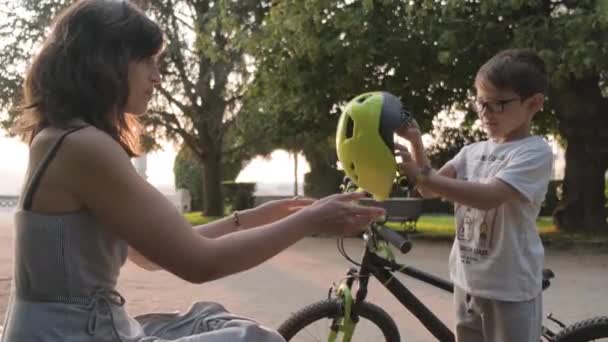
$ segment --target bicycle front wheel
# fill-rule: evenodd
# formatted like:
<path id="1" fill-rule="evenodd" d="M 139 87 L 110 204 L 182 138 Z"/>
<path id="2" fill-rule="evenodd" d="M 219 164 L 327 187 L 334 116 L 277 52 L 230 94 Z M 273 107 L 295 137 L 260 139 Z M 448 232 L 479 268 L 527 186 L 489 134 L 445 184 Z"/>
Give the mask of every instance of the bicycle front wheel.
<path id="1" fill-rule="evenodd" d="M 313 342 L 322 341 L 326 342 L 331 331 L 332 323 L 343 314 L 340 302 L 335 299 L 330 299 L 308 305 L 294 314 L 278 328 L 278 332 L 288 341 L 297 342 Z M 398 329 L 395 323 L 392 319 L 384 310 L 373 304 L 366 302 L 356 303 L 359 318 L 351 342 L 369 341 L 380 342 L 384 341 L 389 342 L 399 342 L 400 338 Z M 342 341 L 341 336 L 336 341 Z"/>
<path id="2" fill-rule="evenodd" d="M 608 316 L 602 316 L 581 321 L 573 324 L 565 328 L 557 334 L 554 340 L 556 342 L 582 342 L 601 341 L 608 342 Z"/>

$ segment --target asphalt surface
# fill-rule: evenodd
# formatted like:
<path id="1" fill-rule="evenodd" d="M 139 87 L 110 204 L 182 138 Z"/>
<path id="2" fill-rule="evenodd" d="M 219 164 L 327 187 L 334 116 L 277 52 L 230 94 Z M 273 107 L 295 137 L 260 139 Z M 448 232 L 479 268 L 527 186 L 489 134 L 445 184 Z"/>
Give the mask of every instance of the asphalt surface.
<path id="1" fill-rule="evenodd" d="M 186 310 L 191 303 L 197 301 L 213 301 L 221 303 L 233 312 L 251 317 L 268 326 L 276 327 L 294 311 L 309 303 L 326 298 L 331 282 L 339 282 L 350 265 L 338 252 L 335 239 L 324 237 L 311 237 L 301 241 L 257 268 L 212 282 L 200 285 L 189 284 L 164 271 L 148 272 L 129 262 L 123 267 L 119 284 L 119 290 L 127 300 L 126 308 L 133 315 L 149 312 L 174 311 Z M 546 251 L 546 265 L 557 274 L 551 286 L 544 294 L 544 315 L 551 314 L 568 323 L 598 315 L 608 315 L 608 254 L 590 250 L 550 250 Z M 398 324 L 403 339 L 409 341 L 430 341 L 435 340 L 411 314 L 404 309 L 375 279 L 370 282 L 368 300 L 380 306 L 390 314 Z M 402 262 L 442 277 L 447 277 L 447 266 L 450 244 L 443 242 L 415 241 L 411 253 L 397 256 Z M 9 212 L 0 210 L 0 317 L 4 317 L 12 272 L 12 231 Z M 414 279 L 398 276 L 446 325 L 452 326 L 451 295 Z M 346 239 L 347 252 L 357 259 L 361 254 L 363 245 L 362 239 Z"/>

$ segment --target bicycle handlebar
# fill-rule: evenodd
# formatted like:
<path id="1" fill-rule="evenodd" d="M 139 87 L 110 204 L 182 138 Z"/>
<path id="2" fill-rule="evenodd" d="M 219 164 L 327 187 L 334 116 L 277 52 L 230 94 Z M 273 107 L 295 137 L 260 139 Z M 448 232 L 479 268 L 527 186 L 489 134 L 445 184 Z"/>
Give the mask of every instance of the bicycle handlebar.
<path id="1" fill-rule="evenodd" d="M 377 231 L 382 237 L 384 239 L 390 243 L 395 247 L 402 253 L 404 254 L 408 253 L 411 249 L 412 245 L 411 241 L 406 237 L 387 227 L 383 225 L 377 225 Z"/>

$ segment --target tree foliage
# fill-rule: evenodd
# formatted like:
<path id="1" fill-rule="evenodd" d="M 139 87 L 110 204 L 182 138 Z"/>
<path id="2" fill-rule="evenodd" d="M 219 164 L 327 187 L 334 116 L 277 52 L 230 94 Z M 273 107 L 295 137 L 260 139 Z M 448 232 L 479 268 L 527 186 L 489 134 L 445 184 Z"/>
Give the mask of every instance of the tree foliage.
<path id="1" fill-rule="evenodd" d="M 206 215 L 219 215 L 223 213 L 221 189 L 223 159 L 228 159 L 238 164 L 250 158 L 249 148 L 232 132 L 234 120 L 240 108 L 241 99 L 251 78 L 250 63 L 247 59 L 245 49 L 255 35 L 266 10 L 265 3 L 260 1 L 200 0 L 195 1 L 175 0 L 140 0 L 149 13 L 162 26 L 167 38 L 166 50 L 160 60 L 163 81 L 157 92 L 149 115 L 143 118 L 147 128 L 146 146 L 151 149 L 160 137 L 183 142 L 203 166 L 205 206 L 204 210 Z M 6 11 L 6 18 L 0 27 L 1 44 L 0 61 L 4 67 L 0 72 L 0 108 L 6 111 L 18 102 L 24 68 L 49 26 L 51 19 L 72 0 L 26 0 L 18 2 L 6 2 L 2 11 Z M 3 119 L 4 127 L 11 127 L 16 116 L 12 113 Z"/>
<path id="2" fill-rule="evenodd" d="M 555 216 L 561 228 L 568 229 L 590 229 L 606 226 L 604 174 L 608 165 L 608 89 L 606 80 L 608 65 L 608 4 L 603 0 L 431 0 L 409 1 L 375 0 L 288 0 L 271 2 L 218 0 L 208 1 L 148 0 L 148 11 L 162 26 L 168 37 L 167 50 L 160 63 L 165 77 L 147 124 L 151 138 L 163 136 L 183 141 L 203 165 L 206 209 L 209 213 L 221 211 L 220 184 L 224 158 L 239 164 L 258 153 L 268 154 L 276 147 L 304 152 L 311 166 L 311 172 L 334 172 L 336 157 L 331 143 L 341 106 L 357 94 L 373 90 L 385 90 L 400 96 L 404 104 L 414 112 L 424 131 L 430 131 L 435 114 L 455 107 L 461 108 L 473 96 L 472 85 L 477 68 L 499 50 L 512 47 L 528 47 L 537 50 L 546 61 L 552 84 L 545 108 L 535 119 L 534 131 L 541 134 L 555 133 L 565 142 L 567 163 L 563 199 Z M 5 67 L 0 72 L 0 107 L 8 109 L 18 94 L 22 70 L 34 46 L 48 26 L 48 22 L 67 1 L 55 0 L 24 0 L 20 3 L 8 2 L 5 10 L 8 19 L 0 25 L 1 42 L 0 61 Z M 453 138 L 443 159 L 456 151 L 453 147 L 466 142 L 467 132 L 450 130 L 446 136 Z M 3 122 L 10 125 L 10 117 Z"/>
<path id="3" fill-rule="evenodd" d="M 263 38 L 257 50 L 259 72 L 250 92 L 251 98 L 246 112 L 260 119 L 254 129 L 270 132 L 266 136 L 279 141 L 304 132 L 332 136 L 339 107 L 359 92 L 380 89 L 396 93 L 415 114 L 423 129 L 428 132 L 433 117 L 442 110 L 465 104 L 474 94 L 471 90 L 476 71 L 485 61 L 500 50 L 513 47 L 526 47 L 536 49 L 546 61 L 552 85 L 545 108 L 535 119 L 534 132 L 541 134 L 558 133 L 567 145 L 567 163 L 563 206 L 556 215 L 560 227 L 567 229 L 589 229 L 605 226 L 603 176 L 608 164 L 608 122 L 606 94 L 607 46 L 603 43 L 608 37 L 608 17 L 605 1 L 586 0 L 574 1 L 540 0 L 520 1 L 435 0 L 405 1 L 373 0 L 349 1 L 292 0 L 279 2 L 272 7 L 265 22 Z M 303 146 L 306 138 L 296 139 Z"/>

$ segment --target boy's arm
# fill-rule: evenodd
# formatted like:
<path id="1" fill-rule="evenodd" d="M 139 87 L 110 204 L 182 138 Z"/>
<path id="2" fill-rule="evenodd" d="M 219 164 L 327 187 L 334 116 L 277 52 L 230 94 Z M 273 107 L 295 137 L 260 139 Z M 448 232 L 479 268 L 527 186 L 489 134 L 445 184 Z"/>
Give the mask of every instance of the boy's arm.
<path id="1" fill-rule="evenodd" d="M 428 191 L 434 192 L 452 201 L 468 206 L 484 210 L 495 208 L 509 201 L 520 201 L 532 203 L 539 203 L 543 200 L 551 174 L 553 159 L 550 147 L 545 143 L 527 147 L 509 161 L 508 165 L 496 173 L 494 177 L 482 183 L 478 182 L 447 178 L 436 174 L 423 177 L 416 177 L 421 172 L 413 162 L 405 166 L 408 172 L 418 180 L 417 186 Z"/>
<path id="2" fill-rule="evenodd" d="M 425 174 L 423 170 L 430 167 L 429 164 L 425 164 L 426 157 L 421 143 L 412 143 L 413 150 L 411 154 L 406 151 L 399 154 L 407 159 L 410 155 L 412 159 L 406 160 L 400 164 L 400 168 L 411 179 L 415 180 L 418 192 L 425 198 L 441 197 L 450 201 L 479 209 L 486 210 L 497 207 L 502 204 L 510 200 L 517 199 L 526 199 L 521 193 L 505 182 L 497 178 L 492 179 L 489 183 L 479 183 L 455 179 L 457 175 L 456 167 L 452 163 L 448 162 L 436 173 L 432 172 Z"/>
<path id="3" fill-rule="evenodd" d="M 525 200 L 525 198 L 516 190 L 506 183 L 496 177 L 488 183 L 479 183 L 449 178 L 438 174 L 432 174 L 420 181 L 417 185 L 419 191 L 430 192 L 457 203 L 482 210 L 488 210 L 499 206 L 506 202 L 513 200 Z"/>
<path id="4" fill-rule="evenodd" d="M 409 140 L 412 147 L 412 152 L 411 156 L 414 161 L 419 168 L 431 168 L 431 164 L 426 155 L 424 148 L 423 142 L 420 134 L 417 134 Z M 456 170 L 454 166 L 446 162 L 437 172 L 431 170 L 431 174 L 432 173 L 445 177 L 455 179 L 457 174 Z M 441 195 L 432 191 L 433 190 L 417 187 L 417 190 L 423 198 L 432 198 L 441 197 Z"/>
<path id="5" fill-rule="evenodd" d="M 424 151 L 424 147 L 420 135 L 409 140 L 412 146 L 411 161 L 405 163 L 408 175 L 417 180 L 416 187 L 419 193 L 425 198 L 432 198 L 439 197 L 468 206 L 484 210 L 494 208 L 507 201 L 518 198 L 523 198 L 519 192 L 504 182 L 498 179 L 493 180 L 487 184 L 464 181 L 455 179 L 457 175 L 457 171 L 454 165 L 448 162 L 437 173 L 431 170 L 429 174 L 422 177 L 419 176 L 424 168 L 430 168 L 430 163 Z"/>
<path id="6" fill-rule="evenodd" d="M 406 152 L 401 154 L 405 161 L 400 165 L 405 166 L 403 171 L 412 179 L 418 179 L 416 186 L 419 193 L 425 198 L 441 197 L 450 201 L 485 210 L 496 207 L 507 201 L 518 198 L 524 198 L 518 191 L 499 179 L 495 179 L 487 184 L 457 180 L 457 170 L 454 163 L 460 163 L 460 153 L 452 161 L 445 164 L 435 173 L 431 168 L 431 164 L 426 155 L 419 126 L 414 119 L 398 129 L 396 133 L 410 142 L 412 149 L 411 153 L 403 146 L 396 144 L 397 151 Z M 419 177 L 423 169 L 430 169 L 430 174 Z"/>
<path id="7" fill-rule="evenodd" d="M 456 179 L 456 170 L 453 165 L 449 164 L 445 164 L 442 168 L 435 172 L 431 169 L 431 174 L 433 174 L 448 178 L 449 179 Z M 417 187 L 417 191 L 425 198 L 432 198 L 445 197 L 440 194 L 429 189 L 426 189 L 421 187 Z"/>

